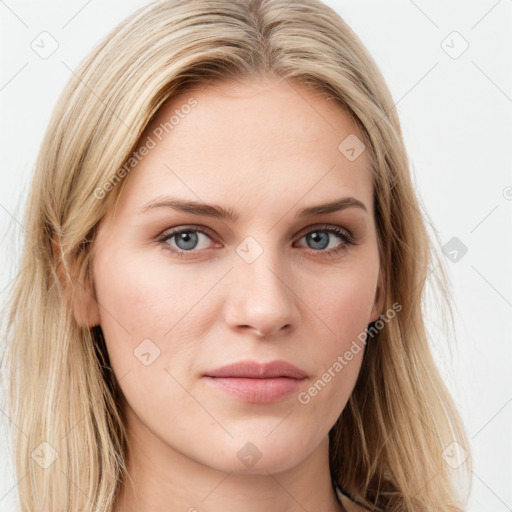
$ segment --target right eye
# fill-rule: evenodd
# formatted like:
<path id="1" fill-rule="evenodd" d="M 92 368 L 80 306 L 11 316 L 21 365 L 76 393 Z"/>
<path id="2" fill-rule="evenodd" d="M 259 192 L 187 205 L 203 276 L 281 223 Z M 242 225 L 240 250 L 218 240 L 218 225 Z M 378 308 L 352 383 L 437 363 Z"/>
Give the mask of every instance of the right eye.
<path id="1" fill-rule="evenodd" d="M 186 253 L 208 248 L 207 239 L 212 239 L 205 229 L 198 227 L 184 227 L 165 232 L 158 240 L 160 243 L 164 244 L 167 249 L 179 256 L 182 256 Z"/>

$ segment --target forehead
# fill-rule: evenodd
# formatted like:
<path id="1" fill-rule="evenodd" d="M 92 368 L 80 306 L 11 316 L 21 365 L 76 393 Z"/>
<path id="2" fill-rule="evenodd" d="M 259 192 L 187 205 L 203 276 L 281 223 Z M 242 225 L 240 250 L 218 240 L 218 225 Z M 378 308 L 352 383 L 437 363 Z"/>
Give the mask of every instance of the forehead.
<path id="1" fill-rule="evenodd" d="M 365 151 L 355 159 L 347 158 L 344 141 L 362 140 L 361 133 L 346 111 L 332 99 L 328 99 L 320 92 L 295 81 L 272 79 L 260 80 L 246 80 L 197 87 L 172 98 L 163 105 L 142 136 L 140 147 L 151 147 L 127 177 L 122 202 L 132 209 L 166 192 L 186 199 L 217 203 L 222 202 L 238 211 L 244 208 L 284 205 L 284 195 L 292 205 L 303 196 L 306 204 L 348 195 L 356 196 L 372 209 L 372 179 Z"/>

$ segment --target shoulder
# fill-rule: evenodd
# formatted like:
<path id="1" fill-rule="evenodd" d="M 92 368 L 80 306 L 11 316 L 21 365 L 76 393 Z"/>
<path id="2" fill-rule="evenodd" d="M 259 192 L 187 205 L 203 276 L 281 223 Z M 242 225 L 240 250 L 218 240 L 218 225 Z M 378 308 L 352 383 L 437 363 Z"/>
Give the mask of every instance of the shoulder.
<path id="1" fill-rule="evenodd" d="M 336 491 L 339 498 L 343 506 L 347 512 L 368 512 L 368 509 L 362 506 L 357 504 L 350 499 L 347 495 L 343 493 L 339 487 L 336 487 Z"/>

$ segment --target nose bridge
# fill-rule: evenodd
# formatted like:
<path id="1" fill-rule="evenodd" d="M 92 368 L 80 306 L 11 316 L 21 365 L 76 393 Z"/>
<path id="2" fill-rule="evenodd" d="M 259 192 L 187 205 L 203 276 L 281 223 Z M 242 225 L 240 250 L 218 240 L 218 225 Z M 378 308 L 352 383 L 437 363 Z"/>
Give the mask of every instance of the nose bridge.
<path id="1" fill-rule="evenodd" d="M 281 248 L 272 245 L 268 242 L 273 239 L 272 234 L 268 234 L 261 242 L 252 236 L 248 236 L 235 249 L 234 267 L 232 278 L 236 290 L 232 292 L 232 300 L 228 320 L 232 327 L 252 328 L 262 335 L 276 334 L 279 330 L 285 327 L 289 329 L 295 326 L 298 316 L 296 298 L 288 283 L 285 258 Z"/>

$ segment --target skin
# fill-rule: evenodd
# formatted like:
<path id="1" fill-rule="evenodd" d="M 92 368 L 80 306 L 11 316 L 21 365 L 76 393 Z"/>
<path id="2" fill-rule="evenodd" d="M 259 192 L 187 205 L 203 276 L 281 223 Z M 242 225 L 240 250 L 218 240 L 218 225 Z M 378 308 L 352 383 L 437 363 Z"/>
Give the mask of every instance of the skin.
<path id="1" fill-rule="evenodd" d="M 135 489 L 128 484 L 117 497 L 116 512 L 177 510 L 267 512 L 309 510 L 344 511 L 332 490 L 328 459 L 328 433 L 347 404 L 360 370 L 365 345 L 308 404 L 299 403 L 296 392 L 272 404 L 247 403 L 209 385 L 202 376 L 204 372 L 238 360 L 251 359 L 262 362 L 285 359 L 308 373 L 301 390 L 308 390 L 349 348 L 354 339 L 382 312 L 377 287 L 380 277 L 371 174 L 365 154 L 351 162 L 337 148 L 349 134 L 362 135 L 341 107 L 302 84 L 268 78 L 197 87 L 165 104 L 141 140 L 192 97 L 199 102 L 126 177 L 115 211 L 112 207 L 99 225 L 92 265 L 93 298 L 86 304 L 85 315 L 76 314 L 79 323 L 102 326 L 113 370 L 122 388 L 129 435 L 128 465 Z M 140 213 L 141 206 L 164 195 L 219 205 L 240 215 L 236 222 L 159 207 Z M 296 220 L 295 211 L 350 195 L 365 204 L 367 211 L 356 207 Z M 180 259 L 170 249 L 186 251 L 175 237 L 159 242 L 159 235 L 176 227 L 187 228 L 194 224 L 207 228 L 208 235 L 198 234 L 197 245 Z M 336 235 L 324 232 L 317 244 L 306 235 L 334 225 L 356 237 L 357 245 L 349 245 Z M 133 353 L 145 338 L 161 351 L 147 367 Z M 250 264 L 235 251 L 251 235 L 263 252 Z M 250 441 L 262 457 L 251 467 L 243 464 L 236 454 Z"/>

